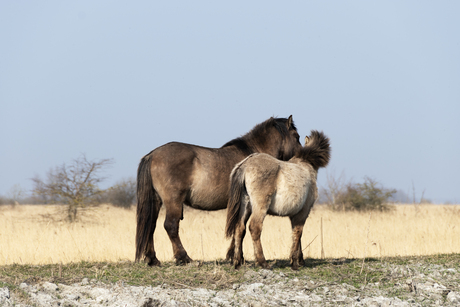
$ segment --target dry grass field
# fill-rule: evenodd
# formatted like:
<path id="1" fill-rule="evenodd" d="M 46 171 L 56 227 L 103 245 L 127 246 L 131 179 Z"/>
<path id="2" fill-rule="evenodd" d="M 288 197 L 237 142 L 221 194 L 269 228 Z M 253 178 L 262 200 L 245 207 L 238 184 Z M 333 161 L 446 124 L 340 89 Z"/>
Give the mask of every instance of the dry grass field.
<path id="1" fill-rule="evenodd" d="M 460 253 L 460 206 L 448 205 L 397 205 L 391 213 L 379 213 L 333 212 L 323 206 L 315 206 L 307 221 L 302 240 L 305 257 L 321 258 L 321 244 L 326 258 L 353 258 L 422 255 Z M 16 263 L 21 264 L 38 264 L 78 262 L 82 260 L 89 261 L 113 261 L 134 259 L 135 219 L 135 209 L 129 210 L 116 208 L 109 205 L 103 205 L 94 210 L 86 221 L 72 224 L 57 222 L 43 216 L 47 214 L 53 216 L 59 207 L 55 206 L 21 205 L 16 207 L 0 206 L 0 265 Z M 184 219 L 181 223 L 180 233 L 183 244 L 192 259 L 210 261 L 224 258 L 229 242 L 224 237 L 226 211 L 205 212 L 186 208 Z M 287 259 L 291 243 L 290 223 L 288 218 L 278 217 L 268 217 L 265 222 L 262 234 L 262 242 L 267 260 L 280 259 Z M 155 235 L 155 244 L 158 258 L 162 261 L 172 261 L 172 248 L 166 233 L 163 228 L 164 214 L 162 209 Z M 249 260 L 253 259 L 252 243 L 248 232 L 244 244 L 245 258 Z"/>

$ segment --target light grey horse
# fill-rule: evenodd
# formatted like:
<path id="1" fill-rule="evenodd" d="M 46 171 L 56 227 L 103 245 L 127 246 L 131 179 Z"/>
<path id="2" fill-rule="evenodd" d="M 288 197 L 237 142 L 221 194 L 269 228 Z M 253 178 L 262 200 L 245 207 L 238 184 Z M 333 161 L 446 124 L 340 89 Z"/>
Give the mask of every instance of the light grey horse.
<path id="1" fill-rule="evenodd" d="M 321 132 L 313 130 L 310 137 L 305 137 L 305 145 L 287 162 L 279 160 L 269 155 L 261 153 L 256 153 L 249 156 L 234 167 L 230 175 L 231 181 L 228 206 L 226 230 L 226 237 L 234 237 L 235 241 L 233 263 L 237 269 L 243 262 L 242 242 L 245 235 L 247 220 L 252 216 L 249 227 L 253 241 L 256 260 L 259 265 L 265 268 L 269 267 L 264 256 L 260 239 L 264 219 L 266 215 L 290 216 L 293 234 L 293 242 L 290 255 L 291 267 L 295 270 L 304 263 L 301 245 L 301 238 L 304 225 L 312 207 L 318 196 L 316 181 L 318 169 L 327 165 L 330 159 L 330 150 L 329 139 Z"/>

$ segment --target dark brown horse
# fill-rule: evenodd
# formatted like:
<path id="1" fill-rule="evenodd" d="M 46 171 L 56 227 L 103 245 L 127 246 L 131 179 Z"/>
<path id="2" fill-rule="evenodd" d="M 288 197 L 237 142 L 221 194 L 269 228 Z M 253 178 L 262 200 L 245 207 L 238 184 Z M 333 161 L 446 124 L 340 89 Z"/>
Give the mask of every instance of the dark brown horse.
<path id="1" fill-rule="evenodd" d="M 144 258 L 149 265 L 160 265 L 155 253 L 153 237 L 160 208 L 164 203 L 166 211 L 164 226 L 172 243 L 174 256 L 177 263 L 187 263 L 192 261 L 185 250 L 179 237 L 179 222 L 183 217 L 183 204 L 202 210 L 214 210 L 225 209 L 228 201 L 229 179 L 232 168 L 239 162 L 249 155 L 256 152 L 266 153 L 278 159 L 288 160 L 302 147 L 299 141 L 299 135 L 291 117 L 287 118 L 271 118 L 257 125 L 248 133 L 227 143 L 220 148 L 210 148 L 175 142 L 168 143 L 155 149 L 142 158 L 138 168 L 137 181 L 137 201 L 136 262 Z M 234 241 L 229 251 L 228 258 L 233 258 L 233 251 Z"/>

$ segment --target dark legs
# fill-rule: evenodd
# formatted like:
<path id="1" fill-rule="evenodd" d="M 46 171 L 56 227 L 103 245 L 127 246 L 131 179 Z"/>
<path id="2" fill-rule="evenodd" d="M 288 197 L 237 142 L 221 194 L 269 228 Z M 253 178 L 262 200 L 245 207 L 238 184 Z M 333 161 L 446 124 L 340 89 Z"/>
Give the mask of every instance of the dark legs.
<path id="1" fill-rule="evenodd" d="M 177 264 L 183 264 L 190 263 L 192 260 L 187 254 L 183 246 L 179 237 L 179 218 L 174 217 L 167 215 L 165 220 L 164 227 L 167 232 L 172 244 L 173 249 L 173 253 Z"/>
<path id="2" fill-rule="evenodd" d="M 176 264 L 184 264 L 192 262 L 192 260 L 187 254 L 183 246 L 179 237 L 179 223 L 182 218 L 183 220 L 183 199 L 179 199 L 175 201 L 163 201 L 166 208 L 166 216 L 164 224 L 164 227 L 171 241 L 173 249 L 173 253 L 176 260 Z"/>
<path id="3" fill-rule="evenodd" d="M 150 266 L 158 266 L 162 263 L 157 259 L 156 254 L 154 247 L 154 239 L 153 237 L 156 226 L 157 219 L 158 217 L 158 213 L 159 209 L 158 209 L 152 223 L 152 226 L 149 233 L 147 246 L 146 250 L 145 259 L 144 261 Z"/>
<path id="4" fill-rule="evenodd" d="M 233 234 L 231 242 L 226 255 L 226 261 L 228 261 L 233 262 L 234 258 L 235 250 L 235 237 Z"/>
<path id="5" fill-rule="evenodd" d="M 228 257 L 233 245 L 234 250 L 233 257 L 233 263 L 235 268 L 239 268 L 244 261 L 243 253 L 243 249 L 242 245 L 244 237 L 246 233 L 246 224 L 251 214 L 250 208 L 246 206 L 241 208 L 239 221 L 236 227 L 234 235 L 232 239 L 232 244 L 227 254 Z"/>
<path id="6" fill-rule="evenodd" d="M 145 262 L 150 266 L 156 266 L 160 265 L 160 261 L 157 259 L 154 247 L 154 233 L 156 226 L 159 211 L 161 207 L 162 203 L 157 193 L 154 191 L 147 198 L 143 197 L 141 201 L 139 201 L 137 209 L 136 243 L 136 261 L 140 261 L 143 257 Z"/>

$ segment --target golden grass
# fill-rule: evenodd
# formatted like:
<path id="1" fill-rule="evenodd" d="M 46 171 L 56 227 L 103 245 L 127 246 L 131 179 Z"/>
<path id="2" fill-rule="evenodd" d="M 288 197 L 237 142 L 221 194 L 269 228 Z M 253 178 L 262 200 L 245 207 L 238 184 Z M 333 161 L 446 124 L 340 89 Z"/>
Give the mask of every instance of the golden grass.
<path id="1" fill-rule="evenodd" d="M 306 223 L 302 240 L 305 256 L 321 258 L 321 218 L 323 226 L 323 246 L 326 257 L 338 258 L 345 257 L 351 258 L 374 257 L 421 255 L 444 253 L 460 253 L 460 206 L 438 205 L 398 205 L 393 212 L 379 213 L 333 212 L 322 206 L 315 206 Z M 54 214 L 57 206 L 36 206 L 23 205 L 14 207 L 6 206 L 0 207 L 0 265 L 16 263 L 23 264 L 67 263 L 82 261 L 103 261 L 134 260 L 135 218 L 135 210 L 126 210 L 104 205 L 97 208 L 89 222 L 69 224 L 60 222 L 51 222 L 43 218 L 42 214 Z M 181 222 L 180 235 L 184 246 L 193 260 L 209 260 L 224 259 L 229 242 L 224 236 L 226 210 L 207 212 L 190 209 L 185 209 L 185 219 Z M 262 236 L 262 242 L 267 260 L 288 258 L 291 242 L 291 232 L 289 219 L 285 217 L 269 217 L 265 221 Z M 162 226 L 164 219 L 164 210 L 161 210 L 155 237 L 155 245 L 158 258 L 162 261 L 173 261 L 171 244 Z M 251 260 L 253 256 L 252 242 L 248 231 L 244 244 L 245 258 Z"/>

